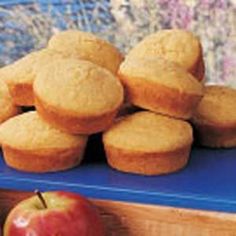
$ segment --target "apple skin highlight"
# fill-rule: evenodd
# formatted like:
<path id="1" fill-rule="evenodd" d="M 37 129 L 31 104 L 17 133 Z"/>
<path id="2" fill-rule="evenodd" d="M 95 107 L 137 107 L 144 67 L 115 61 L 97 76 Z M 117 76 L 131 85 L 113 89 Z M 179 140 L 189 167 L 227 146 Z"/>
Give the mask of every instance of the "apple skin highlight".
<path id="1" fill-rule="evenodd" d="M 32 197 L 21 202 L 12 210 L 8 216 L 4 226 L 4 236 L 26 236 L 30 235 L 35 236 L 105 236 L 103 226 L 97 211 L 89 201 L 77 194 L 62 192 L 48 192 L 42 194 L 48 206 L 47 210 L 44 208 L 37 196 Z"/>

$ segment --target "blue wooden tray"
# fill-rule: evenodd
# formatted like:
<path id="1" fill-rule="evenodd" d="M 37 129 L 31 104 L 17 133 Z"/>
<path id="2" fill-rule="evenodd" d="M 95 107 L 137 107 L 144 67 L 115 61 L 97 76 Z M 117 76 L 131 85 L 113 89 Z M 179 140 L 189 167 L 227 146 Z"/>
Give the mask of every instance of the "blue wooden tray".
<path id="1" fill-rule="evenodd" d="M 19 172 L 7 167 L 4 162 L 3 158 L 0 158 L 0 188 L 31 191 L 37 188 L 42 191 L 53 190 L 65 190 L 77 192 L 89 197 L 101 199 L 105 199 L 152 204 L 189 208 L 230 212 L 236 212 L 236 149 L 220 150 L 194 148 L 188 166 L 180 172 L 164 176 L 148 177 L 122 173 L 112 169 L 107 165 L 104 156 L 101 158 L 96 155 L 96 150 L 90 151 L 82 165 L 70 170 L 56 173 L 44 174 L 34 174 Z M 91 153 L 93 156 L 94 161 L 91 161 Z"/>

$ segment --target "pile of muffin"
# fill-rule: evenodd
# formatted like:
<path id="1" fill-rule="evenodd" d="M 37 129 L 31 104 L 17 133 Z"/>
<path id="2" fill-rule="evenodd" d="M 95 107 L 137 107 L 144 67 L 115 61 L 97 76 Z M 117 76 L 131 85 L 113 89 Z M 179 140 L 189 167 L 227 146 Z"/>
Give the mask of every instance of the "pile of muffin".
<path id="1" fill-rule="evenodd" d="M 64 31 L 55 35 L 49 40 L 47 48 L 29 54 L 15 62 L 0 69 L 0 139 L 5 161 L 7 165 L 18 170 L 30 172 L 49 172 L 65 170 L 77 166 L 82 160 L 88 137 L 93 134 L 103 132 L 102 137 L 108 163 L 112 167 L 121 171 L 146 175 L 155 175 L 174 172 L 184 167 L 188 161 L 193 141 L 193 124 L 196 141 L 204 146 L 220 148 L 236 147 L 236 90 L 220 86 L 204 86 L 204 64 L 201 44 L 198 38 L 190 32 L 177 29 L 160 31 L 145 38 L 140 42 L 124 57 L 116 47 L 90 33 L 73 30 Z M 33 106 L 37 110 L 28 112 L 20 112 L 22 107 Z"/>

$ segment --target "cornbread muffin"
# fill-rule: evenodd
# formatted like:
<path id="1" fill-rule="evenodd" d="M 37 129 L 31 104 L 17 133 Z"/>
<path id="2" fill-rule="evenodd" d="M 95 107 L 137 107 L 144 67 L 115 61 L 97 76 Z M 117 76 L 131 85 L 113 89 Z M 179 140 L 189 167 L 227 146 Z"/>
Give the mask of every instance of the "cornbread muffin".
<path id="1" fill-rule="evenodd" d="M 203 85 L 198 81 L 188 72 L 174 63 L 159 57 L 153 58 L 126 58 L 124 62 L 121 65 L 118 75 L 125 88 L 128 101 L 137 106 L 159 113 L 178 118 L 186 119 L 190 118 L 193 112 L 203 95 Z"/>
<path id="2" fill-rule="evenodd" d="M 19 112 L 21 110 L 14 105 L 11 97 L 7 86 L 4 82 L 5 81 L 0 80 L 0 116 L 0 123 L 4 122 L 6 120 L 11 117 L 17 115 Z"/>
<path id="3" fill-rule="evenodd" d="M 34 97 L 32 89 L 32 85 L 37 73 L 42 67 L 55 59 L 63 56 L 49 49 L 43 49 L 37 52 L 33 52 L 20 59 L 12 64 L 2 68 L 0 71 L 0 79 L 3 79 L 7 83 L 11 95 L 15 104 L 21 106 L 30 106 L 34 105 Z"/>
<path id="4" fill-rule="evenodd" d="M 35 111 L 31 111 L 14 117 L 1 124 L 0 129 L 0 143 L 1 141 L 5 161 L 7 165 L 18 170 L 30 172 L 51 172 L 68 169 L 77 165 L 81 162 L 87 140 L 87 136 L 77 136 L 68 134 L 56 129 L 41 119 Z"/>
<path id="5" fill-rule="evenodd" d="M 194 114 L 192 121 L 195 127 L 197 139 L 200 144 L 207 147 L 222 147 L 227 148 L 232 147 L 236 147 L 236 90 L 234 89 L 217 85 L 212 86 L 206 86 L 205 91 L 205 95 L 199 104 Z"/>
<path id="6" fill-rule="evenodd" d="M 63 55 L 90 61 L 98 65 L 107 69 L 115 75 L 123 58 L 122 54 L 118 50 L 117 48 L 108 42 L 99 38 L 93 34 L 76 30 L 68 30 L 59 33 L 55 35 L 49 40 L 48 47 L 54 50 L 63 54 Z"/>
<path id="7" fill-rule="evenodd" d="M 130 57 L 140 58 L 160 56 L 166 59 L 177 63 L 193 75 L 200 81 L 203 80 L 205 70 L 202 52 L 202 47 L 199 39 L 190 32 L 184 30 L 178 29 L 170 29 L 168 30 L 162 30 L 156 33 L 150 35 L 146 37 L 139 43 L 129 52 L 127 56 Z"/>
<path id="8" fill-rule="evenodd" d="M 192 142 L 193 140 L 191 126 L 186 122 L 144 111 L 145 112 L 139 112 L 119 120 L 107 131 L 103 134 L 103 140 L 109 165 L 114 168 L 121 171 L 146 175 L 153 175 L 164 174 L 176 171 L 184 167 L 188 160 Z"/>
<path id="9" fill-rule="evenodd" d="M 40 115 L 48 122 L 62 130 L 75 134 L 90 134 L 99 132 L 104 130 L 110 126 L 120 107 L 123 101 L 123 87 L 117 78 L 107 70 L 88 61 L 72 59 L 63 59 L 52 62 L 49 67 L 44 67 L 37 77 L 34 84 L 35 102 L 36 108 Z"/>

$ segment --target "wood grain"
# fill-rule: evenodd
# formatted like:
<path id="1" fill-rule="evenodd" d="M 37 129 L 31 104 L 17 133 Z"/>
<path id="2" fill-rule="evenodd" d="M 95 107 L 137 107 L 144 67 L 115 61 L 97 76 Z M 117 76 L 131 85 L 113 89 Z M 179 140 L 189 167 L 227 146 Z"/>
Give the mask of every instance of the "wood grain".
<path id="1" fill-rule="evenodd" d="M 232 214 L 206 211 L 195 210 L 149 205 L 110 201 L 91 199 L 92 202 L 98 207 L 107 231 L 107 236 L 236 236 L 236 214 Z M 11 208 L 19 201 L 32 195 L 32 193 L 26 192 L 21 192 L 6 190 L 0 190 L 1 223 L 3 223 L 6 216 Z"/>
<path id="2" fill-rule="evenodd" d="M 189 236 L 236 236 L 236 215 L 232 214 L 183 209 L 168 207 L 148 205 L 134 204 L 118 202 L 94 200 L 93 201 L 100 210 L 102 217 L 108 219 L 104 221 L 109 232 L 116 236 L 120 235 L 135 236 Z"/>

